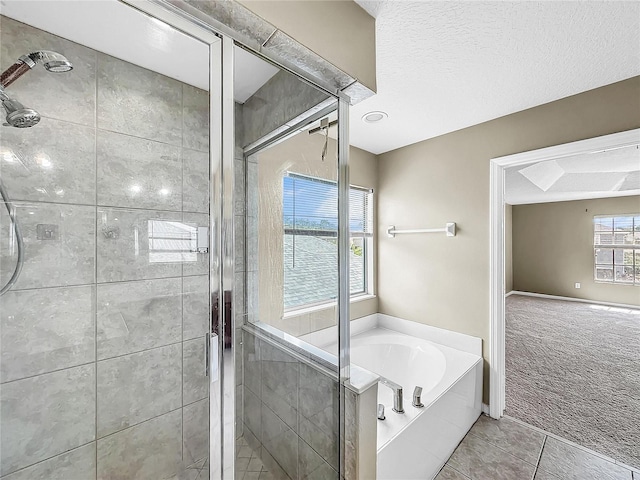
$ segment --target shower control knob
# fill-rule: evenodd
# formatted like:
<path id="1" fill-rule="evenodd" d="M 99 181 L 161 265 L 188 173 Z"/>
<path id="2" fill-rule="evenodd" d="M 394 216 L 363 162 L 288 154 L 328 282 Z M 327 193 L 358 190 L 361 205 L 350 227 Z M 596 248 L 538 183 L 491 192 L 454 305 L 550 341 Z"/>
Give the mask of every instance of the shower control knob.
<path id="1" fill-rule="evenodd" d="M 58 225 L 54 224 L 37 224 L 36 229 L 36 236 L 38 240 L 58 240 L 59 236 L 58 231 Z"/>
<path id="2" fill-rule="evenodd" d="M 107 226 L 103 227 L 102 232 L 105 238 L 110 239 L 118 239 L 120 236 L 120 228 L 115 226 Z"/>

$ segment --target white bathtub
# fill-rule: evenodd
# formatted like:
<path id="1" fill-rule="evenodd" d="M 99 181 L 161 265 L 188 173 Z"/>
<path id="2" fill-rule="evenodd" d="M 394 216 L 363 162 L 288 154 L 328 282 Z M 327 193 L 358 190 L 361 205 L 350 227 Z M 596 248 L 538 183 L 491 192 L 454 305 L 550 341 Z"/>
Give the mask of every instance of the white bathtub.
<path id="1" fill-rule="evenodd" d="M 391 389 L 380 384 L 378 388 L 378 402 L 385 406 L 386 420 L 377 422 L 377 480 L 422 480 L 434 478 L 481 413 L 482 389 L 482 358 L 477 355 L 380 327 L 377 323 L 369 329 L 351 337 L 351 358 L 353 363 L 402 385 L 404 394 L 404 415 L 392 412 L 393 396 Z M 421 386 L 423 408 L 412 407 L 412 397 L 415 386 Z M 335 342 L 319 346 L 330 352 L 337 350 Z"/>

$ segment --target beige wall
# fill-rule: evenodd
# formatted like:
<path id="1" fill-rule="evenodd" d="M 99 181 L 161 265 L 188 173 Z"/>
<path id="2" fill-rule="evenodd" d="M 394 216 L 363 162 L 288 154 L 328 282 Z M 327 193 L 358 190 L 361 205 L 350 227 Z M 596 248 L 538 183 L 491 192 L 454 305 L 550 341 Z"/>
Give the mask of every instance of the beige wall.
<path id="1" fill-rule="evenodd" d="M 601 301 L 636 305 L 640 305 L 640 287 L 618 284 L 596 283 L 594 279 L 593 218 L 598 215 L 640 213 L 640 196 L 624 197 L 513 206 L 513 281 L 515 290 Z M 576 281 L 581 283 L 581 289 L 573 288 Z"/>
<path id="2" fill-rule="evenodd" d="M 505 204 L 505 215 L 504 219 L 505 239 L 505 292 L 507 293 L 513 290 L 513 252 L 512 229 L 512 222 L 513 206 L 509 204 Z"/>
<path id="3" fill-rule="evenodd" d="M 243 5 L 308 48 L 360 82 L 374 92 L 376 91 L 375 19 L 352 0 L 333 1 L 321 0 L 289 1 L 255 0 L 237 0 Z"/>
<path id="4" fill-rule="evenodd" d="M 640 127 L 640 76 L 428 140 L 381 155 L 379 159 L 378 272 L 379 312 L 480 337 L 484 340 L 485 374 L 484 401 L 488 403 L 489 311 L 489 162 L 491 158 L 527 151 Z M 441 234 L 406 235 L 387 239 L 385 229 L 391 224 L 401 227 L 439 227 L 450 221 L 458 223 L 460 233 L 451 239 Z"/>
<path id="5" fill-rule="evenodd" d="M 293 335 L 301 335 L 336 324 L 337 313 L 334 307 L 294 317 L 283 318 L 283 296 L 284 274 L 282 265 L 283 251 L 283 201 L 282 194 L 283 174 L 288 171 L 337 181 L 337 145 L 335 140 L 329 139 L 328 153 L 325 162 L 321 161 L 321 153 L 325 137 L 319 134 L 310 135 L 305 131 L 251 157 L 250 162 L 256 161 L 258 172 L 258 247 L 259 257 L 258 262 L 259 304 L 260 320 Z M 377 189 L 377 156 L 351 146 L 350 153 L 350 184 Z M 354 319 L 377 312 L 378 308 L 377 298 L 351 302 L 351 318 Z M 376 264 L 374 260 L 374 279 L 376 274 Z M 376 254 L 374 242 L 374 259 Z"/>

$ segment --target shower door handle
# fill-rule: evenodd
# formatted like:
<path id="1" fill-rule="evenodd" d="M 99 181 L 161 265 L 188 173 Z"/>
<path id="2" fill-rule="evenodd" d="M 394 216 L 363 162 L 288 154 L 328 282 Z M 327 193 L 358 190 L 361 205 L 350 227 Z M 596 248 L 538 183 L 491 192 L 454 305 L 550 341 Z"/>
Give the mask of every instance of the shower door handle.
<path id="1" fill-rule="evenodd" d="M 205 376 L 211 377 L 211 382 L 218 380 L 218 364 L 219 360 L 218 355 L 218 342 L 219 338 L 217 334 L 207 333 L 205 337 Z"/>
<path id="2" fill-rule="evenodd" d="M 204 371 L 205 376 L 209 376 L 210 370 L 210 353 L 211 335 L 208 331 L 205 336 L 205 373 Z"/>

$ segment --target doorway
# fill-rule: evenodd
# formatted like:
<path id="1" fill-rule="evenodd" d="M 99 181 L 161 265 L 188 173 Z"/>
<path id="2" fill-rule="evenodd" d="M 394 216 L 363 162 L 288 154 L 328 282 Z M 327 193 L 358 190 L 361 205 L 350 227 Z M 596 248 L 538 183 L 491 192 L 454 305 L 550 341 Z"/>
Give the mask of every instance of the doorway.
<path id="1" fill-rule="evenodd" d="M 634 130 L 491 160 L 492 274 L 491 325 L 492 330 L 491 415 L 495 418 L 508 414 L 633 466 L 639 461 L 633 457 L 630 438 L 618 439 L 619 450 L 605 448 L 606 427 L 602 432 L 595 417 L 612 415 L 608 424 L 630 422 L 622 414 L 626 408 L 614 399 L 629 383 L 617 366 L 619 376 L 604 375 L 612 381 L 593 386 L 595 408 L 568 408 L 579 404 L 578 396 L 568 403 L 569 397 L 584 384 L 581 375 L 595 380 L 607 369 L 596 359 L 609 348 L 619 350 L 628 347 L 632 338 L 634 307 L 638 294 L 633 285 L 635 277 L 633 259 L 633 246 L 617 249 L 619 262 L 613 261 L 613 248 L 598 244 L 597 238 L 629 236 L 634 245 L 634 196 L 625 197 L 624 215 L 611 206 L 615 199 L 583 200 L 576 185 L 594 180 L 608 179 L 614 192 L 590 195 L 605 197 L 639 194 L 630 188 L 626 191 L 625 179 L 629 178 L 631 186 L 635 177 L 624 174 L 624 168 L 609 176 L 592 170 L 597 157 L 608 157 L 608 169 L 616 171 L 612 158 L 630 150 L 635 151 L 640 141 L 640 130 Z M 555 378 L 550 370 L 553 365 L 559 381 L 554 392 L 545 397 L 542 393 L 551 388 Z M 611 218 L 611 230 L 602 230 L 607 218 Z M 631 229 L 626 235 L 623 224 L 631 219 Z M 589 411 L 596 412 L 590 423 L 586 417 Z M 530 188 L 528 200 L 523 200 L 526 189 Z M 546 201 L 536 200 L 535 195 L 545 196 Z M 618 219 L 619 229 L 613 226 L 614 217 Z M 513 255 L 506 255 L 512 244 L 513 239 Z M 510 207 L 509 197 L 513 203 L 527 203 Z M 576 265 L 568 266 L 567 262 L 576 259 Z M 580 422 L 571 423 L 571 417 L 579 418 Z M 511 289 L 524 291 L 509 295 Z M 569 382 L 572 372 L 576 385 Z M 535 422 L 546 416 L 546 423 Z M 553 345 L 557 346 L 557 354 L 553 354 Z M 594 176 L 584 175 L 591 169 Z M 518 200 L 514 192 L 524 196 Z M 611 267 L 607 268 L 610 253 Z"/>

